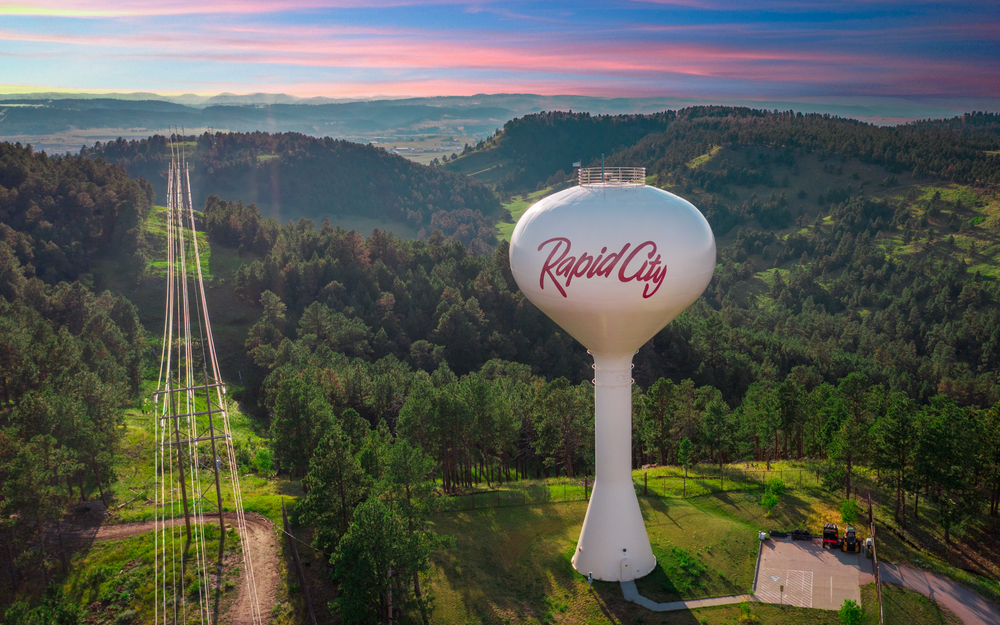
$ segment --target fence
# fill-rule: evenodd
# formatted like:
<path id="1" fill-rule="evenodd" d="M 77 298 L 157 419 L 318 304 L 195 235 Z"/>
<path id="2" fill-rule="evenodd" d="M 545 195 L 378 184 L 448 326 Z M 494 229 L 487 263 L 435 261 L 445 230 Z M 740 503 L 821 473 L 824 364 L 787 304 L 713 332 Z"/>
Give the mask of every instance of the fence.
<path id="1" fill-rule="evenodd" d="M 727 467 L 720 473 L 716 467 L 694 467 L 698 474 L 680 475 L 661 475 L 645 473 L 632 481 L 638 495 L 656 497 L 691 497 L 710 493 L 761 489 L 773 479 L 782 479 L 787 489 L 819 486 L 824 478 L 820 471 L 802 469 L 762 471 L 753 471 Z M 593 477 L 586 476 L 575 480 L 566 478 L 526 484 L 515 482 L 500 488 L 450 496 L 442 496 L 434 499 L 435 510 L 439 512 L 452 512 L 514 506 L 587 500 L 593 488 Z"/>
<path id="2" fill-rule="evenodd" d="M 645 182 L 646 171 L 644 167 L 593 167 L 578 169 L 578 182 L 581 186 L 598 184 L 608 186 L 644 186 Z"/>

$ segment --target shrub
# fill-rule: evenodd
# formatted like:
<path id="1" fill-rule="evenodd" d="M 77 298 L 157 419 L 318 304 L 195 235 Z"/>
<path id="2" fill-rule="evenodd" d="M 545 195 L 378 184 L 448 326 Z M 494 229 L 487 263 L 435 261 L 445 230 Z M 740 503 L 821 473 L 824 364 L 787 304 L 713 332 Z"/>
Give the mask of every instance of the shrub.
<path id="1" fill-rule="evenodd" d="M 753 608 L 750 603 L 745 602 L 740 604 L 740 614 L 739 621 L 740 625 L 752 625 L 760 623 L 761 621 L 760 617 L 755 614 Z"/>
<path id="2" fill-rule="evenodd" d="M 254 461 L 254 467 L 259 474 L 266 477 L 270 476 L 273 470 L 273 458 L 271 450 L 265 447 L 261 447 L 257 451 Z"/>
<path id="3" fill-rule="evenodd" d="M 841 507 L 841 517 L 843 522 L 850 524 L 854 523 L 857 519 L 860 513 L 860 509 L 856 501 L 852 499 L 843 500 Z"/>
<path id="4" fill-rule="evenodd" d="M 704 564 L 683 549 L 675 547 L 670 551 L 675 560 L 673 563 L 664 563 L 664 570 L 669 580 L 661 586 L 665 591 L 680 594 L 686 593 L 696 588 L 703 588 L 705 584 L 703 577 L 707 570 Z"/>
<path id="5" fill-rule="evenodd" d="M 864 615 L 862 607 L 858 605 L 855 601 L 846 598 L 838 613 L 842 625 L 860 625 Z"/>
<path id="6" fill-rule="evenodd" d="M 761 500 L 761 505 L 767 509 L 767 515 L 770 515 L 774 507 L 780 502 L 780 498 L 783 494 L 785 490 L 785 486 L 781 479 L 775 478 L 769 482 Z"/>
<path id="7" fill-rule="evenodd" d="M 776 494 L 769 490 L 767 490 L 763 495 L 761 501 L 761 505 L 767 509 L 767 515 L 770 515 L 773 509 L 779 502 L 779 498 Z"/>

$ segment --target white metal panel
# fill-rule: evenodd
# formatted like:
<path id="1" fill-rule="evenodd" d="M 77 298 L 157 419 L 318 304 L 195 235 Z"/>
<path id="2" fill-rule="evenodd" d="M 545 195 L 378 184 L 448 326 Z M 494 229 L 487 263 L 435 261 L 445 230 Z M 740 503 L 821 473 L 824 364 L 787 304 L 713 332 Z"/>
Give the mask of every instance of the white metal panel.
<path id="1" fill-rule="evenodd" d="M 529 300 L 589 349 L 595 360 L 595 485 L 572 564 L 578 571 L 604 581 L 627 581 L 652 572 L 655 563 L 631 478 L 631 361 L 635 351 L 700 296 L 712 277 L 716 261 L 715 239 L 706 220 L 692 204 L 674 195 L 648 186 L 594 184 L 568 189 L 536 203 L 520 218 L 512 236 L 509 254 L 513 276 Z"/>

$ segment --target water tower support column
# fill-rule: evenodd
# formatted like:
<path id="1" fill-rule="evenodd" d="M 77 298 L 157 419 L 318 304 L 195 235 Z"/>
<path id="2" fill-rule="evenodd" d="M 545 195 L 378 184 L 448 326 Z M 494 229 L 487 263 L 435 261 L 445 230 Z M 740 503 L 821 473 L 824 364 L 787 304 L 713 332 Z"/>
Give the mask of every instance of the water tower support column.
<path id="1" fill-rule="evenodd" d="M 632 354 L 621 356 L 604 356 L 595 354 L 595 484 L 576 551 L 572 560 L 575 569 L 585 576 L 592 573 L 595 579 L 606 581 L 628 581 L 649 574 L 657 563 L 652 552 L 632 481 L 631 468 L 631 418 Z"/>

